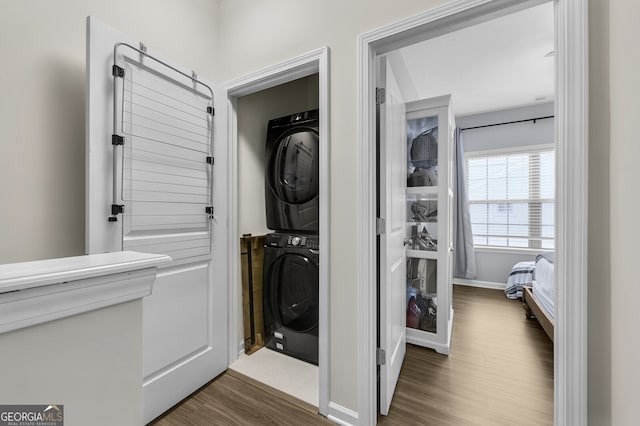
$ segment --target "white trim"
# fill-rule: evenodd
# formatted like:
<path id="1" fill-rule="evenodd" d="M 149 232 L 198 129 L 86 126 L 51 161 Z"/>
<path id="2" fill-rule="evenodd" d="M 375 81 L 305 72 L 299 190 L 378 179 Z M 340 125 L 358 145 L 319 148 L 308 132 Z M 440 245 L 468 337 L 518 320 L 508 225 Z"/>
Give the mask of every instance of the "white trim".
<path id="1" fill-rule="evenodd" d="M 377 302 L 375 292 L 369 290 L 376 279 L 376 219 L 372 213 L 376 211 L 376 176 L 377 172 L 376 151 L 374 144 L 375 136 L 375 113 L 373 105 L 375 100 L 374 89 L 375 79 L 373 70 L 374 54 L 372 45 L 377 38 L 382 38 L 382 34 L 364 34 L 358 38 L 358 65 L 357 69 L 358 83 L 358 152 L 356 156 L 358 177 L 358 199 L 357 216 L 360 220 L 358 229 L 357 268 L 357 328 L 359 332 L 357 338 L 357 352 L 358 366 L 357 377 L 359 425 L 367 425 L 376 424 L 377 415 L 376 374 L 376 347 L 377 331 L 375 325 L 377 321 Z"/>
<path id="2" fill-rule="evenodd" d="M 158 266 L 170 262 L 170 257 L 163 255 L 153 255 L 131 252 L 120 252 L 4 265 L 0 266 L 0 311 L 0 333 L 4 333 L 137 299 L 150 295 Z"/>
<path id="3" fill-rule="evenodd" d="M 0 294 L 24 289 L 80 280 L 99 276 L 110 275 L 163 265 L 171 261 L 170 256 L 127 251 L 116 252 L 34 261 L 0 265 Z"/>
<path id="4" fill-rule="evenodd" d="M 551 249 L 543 249 L 519 248 L 509 247 L 487 246 L 481 246 L 477 245 L 473 247 L 475 252 L 488 253 L 504 254 L 515 255 L 522 255 L 535 256 L 541 253 L 552 253 L 555 251 Z"/>
<path id="5" fill-rule="evenodd" d="M 338 424 L 345 426 L 353 426 L 358 425 L 358 413 L 354 411 L 339 405 L 331 401 L 328 405 L 328 411 L 327 418 L 332 421 Z"/>
<path id="6" fill-rule="evenodd" d="M 67 283 L 55 284 L 2 294 L 0 298 L 0 334 L 94 310 L 137 299 L 151 295 L 152 285 L 156 276 L 156 268 L 148 268 L 143 270 L 80 280 Z"/>
<path id="7" fill-rule="evenodd" d="M 556 57 L 556 137 L 557 143 L 556 158 L 556 278 L 555 347 L 554 361 L 555 377 L 555 425 L 586 425 L 588 421 L 587 414 L 588 377 L 587 314 L 588 176 L 588 0 L 566 0 L 556 2 L 556 32 L 557 36 Z"/>
<path id="8" fill-rule="evenodd" d="M 559 289 L 556 302 L 555 401 L 555 425 L 585 425 L 587 421 L 587 268 L 587 158 L 588 112 L 587 37 L 588 33 L 587 0 L 556 0 L 556 107 L 555 120 L 557 148 L 556 195 L 557 201 L 556 214 L 557 280 Z M 500 0 L 453 0 L 442 6 L 359 36 L 358 43 L 358 193 L 358 273 L 357 292 L 361 296 L 358 301 L 358 408 L 360 425 L 376 424 L 376 367 L 375 362 L 376 332 L 376 308 L 375 295 L 368 291 L 375 278 L 376 259 L 375 250 L 375 183 L 376 169 L 374 141 L 375 118 L 373 90 L 375 82 L 372 65 L 376 55 L 452 30 L 475 24 L 486 19 L 542 3 L 542 1 Z"/>
<path id="9" fill-rule="evenodd" d="M 229 194 L 229 234 L 227 244 L 230 253 L 229 260 L 230 282 L 229 295 L 229 366 L 238 358 L 236 337 L 239 328 L 238 319 L 238 305 L 239 301 L 238 286 L 240 270 L 239 256 L 232 253 L 239 253 L 238 203 L 237 156 L 238 147 L 237 128 L 237 99 L 241 97 L 316 73 L 319 73 L 319 131 L 320 141 L 319 198 L 319 238 L 321 245 L 319 275 L 319 306 L 319 413 L 326 416 L 329 411 L 330 370 L 329 349 L 329 311 L 330 291 L 329 284 L 330 268 L 330 187 L 329 68 L 329 47 L 323 47 L 237 79 L 225 84 L 225 97 L 227 101 L 227 131 L 229 146 L 228 164 Z"/>
<path id="10" fill-rule="evenodd" d="M 555 151 L 555 144 L 544 143 L 544 144 L 529 145 L 525 146 L 511 147 L 491 149 L 484 150 L 468 151 L 464 152 L 466 159 L 484 156 L 495 156 L 512 154 L 521 153 L 526 153 L 548 151 Z"/>
<path id="11" fill-rule="evenodd" d="M 499 290 L 503 290 L 506 288 L 506 284 L 504 283 L 493 282 L 477 280 L 470 280 L 459 278 L 453 278 L 453 285 L 458 285 L 470 287 L 482 288 Z"/>

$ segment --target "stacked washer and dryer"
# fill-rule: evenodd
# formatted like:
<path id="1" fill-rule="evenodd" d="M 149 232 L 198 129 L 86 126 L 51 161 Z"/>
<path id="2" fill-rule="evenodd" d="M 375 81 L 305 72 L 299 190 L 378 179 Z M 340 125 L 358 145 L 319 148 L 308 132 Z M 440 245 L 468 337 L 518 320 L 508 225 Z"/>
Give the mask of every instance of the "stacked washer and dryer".
<path id="1" fill-rule="evenodd" d="M 266 347 L 317 365 L 318 358 L 319 282 L 319 239 L 318 235 L 319 213 L 319 156 L 318 109 L 270 120 L 268 124 L 266 147 L 265 186 L 267 228 L 276 232 L 266 235 L 264 253 L 263 297 Z"/>

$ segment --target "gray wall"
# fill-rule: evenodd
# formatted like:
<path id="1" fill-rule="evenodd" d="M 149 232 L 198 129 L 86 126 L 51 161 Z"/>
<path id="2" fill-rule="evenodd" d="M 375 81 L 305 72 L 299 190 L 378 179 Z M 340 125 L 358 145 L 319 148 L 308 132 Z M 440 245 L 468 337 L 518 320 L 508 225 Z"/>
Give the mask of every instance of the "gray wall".
<path id="1" fill-rule="evenodd" d="M 20 329 L 12 332 L 0 334 L 0 346 L 2 353 L 0 365 L 0 376 L 2 380 L 0 387 L 0 400 L 2 404 L 41 404 L 58 403 L 64 405 L 65 425 L 122 426 L 141 425 L 143 420 L 142 365 L 142 298 L 96 310 Z"/>
<path id="2" fill-rule="evenodd" d="M 464 143 L 466 152 L 534 145 L 541 144 L 554 144 L 554 119 L 546 119 L 534 122 L 529 122 L 467 130 L 463 132 Z M 456 117 L 456 127 L 465 128 L 497 123 L 508 122 L 544 116 L 554 115 L 554 103 L 545 103 L 477 114 Z"/>
<path id="3" fill-rule="evenodd" d="M 545 119 L 534 122 L 529 122 L 467 130 L 462 132 L 465 152 L 470 152 L 554 143 L 554 119 Z M 509 274 L 514 264 L 521 261 L 534 260 L 537 252 L 521 252 L 488 250 L 476 247 L 476 265 L 477 273 L 476 280 L 498 283 L 506 283 Z M 460 117 L 456 117 L 456 126 L 462 128 L 520 120 L 544 116 L 554 115 L 554 103 L 545 103 L 535 105 Z"/>
<path id="4" fill-rule="evenodd" d="M 216 3 L 209 0 L 115 0 L 108 2 L 97 0 L 58 0 L 54 1 L 0 1 L 0 54 L 5 60 L 0 68 L 0 128 L 3 136 L 0 145 L 0 199 L 4 205 L 0 212 L 0 263 L 80 255 L 84 253 L 85 173 L 85 96 L 86 16 L 91 15 L 145 43 L 153 50 L 191 67 L 211 82 L 215 77 L 214 71 L 216 36 Z"/>
<path id="5" fill-rule="evenodd" d="M 494 283 L 506 284 L 507 280 L 512 268 L 516 263 L 524 261 L 534 261 L 537 253 L 530 253 L 518 252 L 514 253 L 506 252 L 485 251 L 481 249 L 475 249 L 476 259 L 476 270 L 477 274 L 475 280 Z"/>
<path id="6" fill-rule="evenodd" d="M 588 401 L 589 425 L 594 426 L 624 425 L 633 423 L 612 422 L 612 361 L 613 349 L 611 340 L 612 330 L 612 265 L 611 256 L 620 256 L 624 250 L 612 244 L 612 229 L 624 229 L 611 222 L 613 217 L 623 217 L 630 212 L 619 211 L 613 216 L 610 193 L 613 188 L 611 176 L 615 173 L 630 178 L 638 174 L 631 169 L 618 170 L 610 152 L 614 142 L 611 137 L 610 71 L 630 66 L 624 57 L 619 57 L 614 61 L 609 60 L 610 41 L 609 28 L 617 27 L 618 34 L 637 39 L 640 35 L 639 27 L 620 26 L 621 19 L 609 15 L 609 0 L 589 0 L 590 37 L 589 42 L 589 144 L 588 273 L 588 373 L 589 380 Z M 628 324 L 638 315 L 628 309 L 619 313 L 627 318 L 616 325 L 622 330 L 628 330 Z M 637 99 L 618 100 L 617 108 L 639 108 Z M 631 377 L 638 372 L 637 359 L 627 364 L 620 363 L 623 370 L 633 366 L 629 371 Z M 636 403 L 616 409 L 627 416 L 636 410 Z M 618 391 L 626 392 L 630 395 L 637 395 L 637 390 L 631 383 L 627 383 L 627 390 L 619 386 Z M 620 288 L 632 286 L 639 281 L 624 279 L 615 284 Z M 631 244 L 632 252 L 637 253 L 637 229 L 634 243 L 632 233 L 626 244 Z M 618 2 L 620 9 L 625 11 L 633 1 Z M 630 208 L 633 200 L 628 199 L 616 207 Z M 634 262 L 624 265 L 616 265 L 623 271 L 633 268 Z M 627 351 L 625 347 L 618 347 L 616 357 Z M 638 339 L 626 339 L 629 345 L 637 345 Z M 624 146 L 624 139 L 615 142 Z M 632 302 L 635 298 L 629 297 L 627 301 Z M 628 287 L 629 295 L 634 289 Z M 620 48 L 626 44 L 623 40 Z"/>
<path id="7" fill-rule="evenodd" d="M 610 203 L 594 204 L 588 216 L 595 219 L 594 225 L 601 224 L 606 218 L 607 205 L 610 205 L 610 247 L 605 242 L 603 248 L 610 252 L 611 342 L 611 424 L 616 425 L 638 425 L 638 384 L 640 380 L 640 333 L 638 329 L 638 305 L 634 296 L 640 282 L 637 271 L 640 235 L 638 220 L 640 205 L 638 178 L 640 147 L 638 135 L 638 118 L 640 114 L 640 86 L 638 75 L 640 64 L 640 48 L 629 49 L 629 42 L 640 39 L 640 29 L 637 18 L 640 14 L 640 3 L 636 0 L 610 0 L 609 86 L 610 114 L 605 111 L 591 124 L 598 126 L 601 118 L 605 127 L 609 118 L 610 132 L 609 183 Z M 590 265 L 598 265 L 601 261 L 597 256 L 603 250 L 599 246 L 601 239 L 608 239 L 602 230 L 596 230 L 590 242 Z M 597 272 L 589 279 L 592 286 L 607 286 L 606 278 Z M 603 189 L 606 194 L 606 188 L 602 188 L 597 175 L 589 181 L 595 183 L 594 190 Z M 591 96 L 592 105 L 599 109 L 601 97 Z M 591 156 L 593 167 L 599 168 L 600 158 Z M 589 306 L 599 312 L 598 298 Z M 596 200 L 607 195 L 594 193 Z M 595 145 L 601 141 L 595 137 L 592 141 Z M 599 303 L 606 303 L 606 297 Z M 590 390 L 599 391 L 590 386 Z"/>

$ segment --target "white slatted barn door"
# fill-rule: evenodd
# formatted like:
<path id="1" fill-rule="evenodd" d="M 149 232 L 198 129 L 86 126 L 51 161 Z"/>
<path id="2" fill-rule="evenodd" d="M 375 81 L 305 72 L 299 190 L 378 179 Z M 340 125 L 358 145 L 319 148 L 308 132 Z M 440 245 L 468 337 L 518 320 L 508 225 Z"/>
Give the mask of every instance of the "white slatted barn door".
<path id="1" fill-rule="evenodd" d="M 215 195 L 212 188 L 214 175 L 217 189 L 225 187 L 226 170 L 220 174 L 208 160 L 212 153 L 212 93 L 186 70 L 164 59 L 156 61 L 157 56 L 139 51 L 141 44 L 89 17 L 87 41 L 87 185 L 86 239 L 88 253 L 127 250 L 166 254 L 172 257 L 172 263 L 158 272 L 151 296 L 143 300 L 143 367 L 144 423 L 149 422 L 227 368 L 228 344 L 226 260 L 216 242 L 212 248 L 213 234 L 223 241 L 227 233 L 212 218 L 213 199 L 224 200 L 225 196 Z M 112 76 L 114 63 L 124 71 Z M 122 213 L 112 212 L 112 205 L 124 207 Z M 123 145 L 112 146 L 112 140 L 118 142 L 122 136 Z"/>

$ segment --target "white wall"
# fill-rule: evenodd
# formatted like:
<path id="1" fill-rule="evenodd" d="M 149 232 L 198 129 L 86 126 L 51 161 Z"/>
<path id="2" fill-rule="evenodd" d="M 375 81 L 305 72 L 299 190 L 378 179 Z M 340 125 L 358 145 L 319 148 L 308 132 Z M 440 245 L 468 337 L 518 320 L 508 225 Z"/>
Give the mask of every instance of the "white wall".
<path id="1" fill-rule="evenodd" d="M 638 174 L 640 154 L 640 142 L 638 136 L 638 125 L 640 114 L 640 81 L 638 74 L 640 67 L 640 49 L 630 47 L 630 42 L 640 40 L 640 28 L 637 21 L 640 16 L 640 3 L 636 0 L 609 1 L 610 13 L 610 69 L 610 169 L 611 285 L 611 387 L 612 414 L 611 423 L 615 425 L 638 425 L 638 384 L 640 380 L 640 332 L 638 326 L 638 304 L 635 296 L 640 281 L 637 270 L 640 236 L 638 217 L 640 210 L 640 190 L 638 186 Z M 590 213 L 590 217 L 598 217 L 601 209 L 607 209 L 605 204 Z M 593 103 L 598 103 L 598 98 L 592 99 Z"/>
<path id="2" fill-rule="evenodd" d="M 0 334 L 0 345 L 2 349 L 0 399 L 3 404 L 64 404 L 65 426 L 102 425 L 139 426 L 142 421 L 142 299 L 126 303 L 120 304 L 3 334 Z"/>
<path id="3" fill-rule="evenodd" d="M 219 3 L 219 75 L 222 80 L 231 80 L 322 46 L 330 46 L 330 204 L 331 239 L 330 308 L 330 400 L 352 410 L 357 410 L 357 372 L 356 267 L 355 258 L 357 231 L 356 203 L 357 197 L 356 118 L 357 71 L 356 67 L 357 35 L 364 32 L 425 10 L 444 1 L 437 0 L 409 0 L 398 2 L 379 0 L 341 0 L 311 1 L 278 0 L 257 2 L 249 0 L 224 0 Z"/>
<path id="4" fill-rule="evenodd" d="M 77 255 L 84 253 L 84 185 L 85 31 L 85 17 L 92 14 L 109 25 L 145 42 L 149 47 L 190 66 L 209 80 L 214 79 L 216 2 L 208 0 L 116 0 L 107 2 L 98 0 L 14 1 L 0 1 L 0 55 L 4 58 L 0 73 L 0 126 L 2 137 L 0 145 L 0 199 L 4 205 L 0 212 L 0 263 Z"/>
<path id="5" fill-rule="evenodd" d="M 546 119 L 535 122 L 528 122 L 466 130 L 462 133 L 465 152 L 470 152 L 554 143 L 554 119 Z M 476 248 L 476 280 L 498 283 L 505 283 L 514 264 L 521 261 L 533 261 L 538 253 L 534 251 L 528 254 L 510 252 L 506 250 L 500 251 Z M 478 114 L 456 117 L 456 125 L 460 128 L 471 127 L 526 119 L 538 117 L 554 115 L 554 103 L 544 103 L 534 105 Z"/>
<path id="6" fill-rule="evenodd" d="M 238 193 L 239 215 L 238 221 L 240 234 L 263 235 L 273 231 L 268 230 L 266 223 L 265 196 L 265 146 L 268 120 L 295 113 L 318 108 L 319 102 L 319 95 L 318 74 L 310 76 L 243 97 L 239 98 L 237 106 L 238 134 Z M 243 301 L 239 299 L 238 316 L 238 324 L 243 325 Z M 244 341 L 243 327 L 238 328 L 238 344 Z M 240 281 L 238 294 L 243 294 Z"/>

